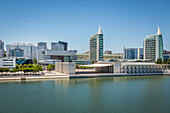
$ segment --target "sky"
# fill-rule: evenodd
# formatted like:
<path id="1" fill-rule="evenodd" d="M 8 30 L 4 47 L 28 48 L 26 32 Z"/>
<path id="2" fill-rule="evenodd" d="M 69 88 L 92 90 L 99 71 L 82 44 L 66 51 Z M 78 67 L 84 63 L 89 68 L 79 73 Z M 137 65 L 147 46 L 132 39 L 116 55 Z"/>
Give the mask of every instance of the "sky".
<path id="1" fill-rule="evenodd" d="M 77 49 L 79 54 L 89 50 L 89 39 L 91 35 L 98 32 L 99 24 L 101 25 L 104 36 L 104 50 L 110 50 L 114 52 L 123 52 L 123 48 L 124 46 L 128 48 L 133 47 L 143 47 L 143 42 L 144 38 L 148 35 L 152 35 L 157 33 L 157 26 L 158 24 L 163 35 L 164 49 L 170 50 L 170 0 L 0 0 L 0 38 L 5 44 L 18 43 L 32 43 L 37 46 L 37 42 L 44 41 L 48 43 L 48 48 L 50 48 L 50 42 L 65 41 L 69 43 L 69 49 Z"/>

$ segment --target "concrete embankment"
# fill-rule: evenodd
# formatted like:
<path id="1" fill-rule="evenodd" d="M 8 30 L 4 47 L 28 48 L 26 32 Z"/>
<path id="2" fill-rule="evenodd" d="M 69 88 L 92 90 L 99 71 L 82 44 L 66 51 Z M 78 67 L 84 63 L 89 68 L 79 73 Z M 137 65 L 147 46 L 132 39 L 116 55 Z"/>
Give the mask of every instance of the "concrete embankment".
<path id="1" fill-rule="evenodd" d="M 57 76 L 59 75 L 53 76 L 49 75 L 51 76 L 45 75 L 46 76 L 41 75 L 43 76 L 6 76 L 0 77 L 0 81 L 9 80 L 29 80 L 42 79 L 55 79 L 64 78 L 68 78 L 68 76 L 67 75 Z"/>
<path id="2" fill-rule="evenodd" d="M 110 73 L 102 73 L 100 74 L 82 74 L 68 75 L 70 79 L 71 78 L 85 78 L 100 77 L 116 77 L 120 76 L 118 77 L 123 76 L 147 76 L 158 75 L 162 76 L 160 75 L 170 75 L 170 73 L 139 73 L 137 74 L 138 73 L 134 74 L 118 73 L 116 74 Z"/>

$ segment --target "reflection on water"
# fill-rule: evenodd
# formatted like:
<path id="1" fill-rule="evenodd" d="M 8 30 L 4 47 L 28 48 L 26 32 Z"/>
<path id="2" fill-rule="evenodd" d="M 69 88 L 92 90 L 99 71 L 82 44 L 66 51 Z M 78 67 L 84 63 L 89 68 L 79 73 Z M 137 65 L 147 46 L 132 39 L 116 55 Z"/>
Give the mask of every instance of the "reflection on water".
<path id="1" fill-rule="evenodd" d="M 69 79 L 37 80 L 5 82 L 0 82 L 0 113 L 7 112 L 5 113 L 11 112 L 22 113 L 27 112 L 46 113 L 48 112 L 53 113 L 57 112 L 62 113 L 67 113 L 69 112 L 78 113 L 82 112 L 87 113 L 111 113 L 116 112 L 123 113 L 127 112 L 132 113 L 166 113 L 170 112 L 170 95 L 170 76 L 131 76 L 127 77 L 111 77 L 89 78 Z"/>

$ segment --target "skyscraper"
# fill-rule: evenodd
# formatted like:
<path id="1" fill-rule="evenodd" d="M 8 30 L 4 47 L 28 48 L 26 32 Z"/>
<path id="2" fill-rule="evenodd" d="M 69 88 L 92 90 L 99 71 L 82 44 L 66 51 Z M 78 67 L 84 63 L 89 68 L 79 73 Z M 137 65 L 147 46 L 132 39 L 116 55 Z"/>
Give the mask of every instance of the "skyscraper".
<path id="1" fill-rule="evenodd" d="M 38 49 L 47 49 L 47 42 L 38 42 L 37 45 Z"/>
<path id="2" fill-rule="evenodd" d="M 101 29 L 101 26 L 99 26 L 99 28 L 98 33 L 95 34 L 90 37 L 90 60 L 95 61 L 102 61 L 103 59 L 103 33 Z"/>
<path id="3" fill-rule="evenodd" d="M 3 58 L 4 54 L 4 41 L 3 43 L 1 39 L 0 42 L 0 58 Z"/>
<path id="4" fill-rule="evenodd" d="M 163 59 L 163 43 L 162 34 L 158 25 L 158 29 L 157 34 L 152 35 L 148 36 L 146 36 L 146 38 L 144 40 L 144 59 L 151 59 L 153 61 L 157 61 L 158 57 L 159 58 Z"/>

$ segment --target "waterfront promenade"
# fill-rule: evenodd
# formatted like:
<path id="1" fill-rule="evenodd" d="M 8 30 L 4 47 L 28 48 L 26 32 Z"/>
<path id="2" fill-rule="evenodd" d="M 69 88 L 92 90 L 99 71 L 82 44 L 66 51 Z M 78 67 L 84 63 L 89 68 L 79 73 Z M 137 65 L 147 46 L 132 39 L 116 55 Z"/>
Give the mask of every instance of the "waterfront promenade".
<path id="1" fill-rule="evenodd" d="M 0 81 L 16 80 L 31 80 L 46 79 L 54 79 L 69 78 L 88 78 L 103 77 L 116 77 L 131 76 L 154 76 L 156 75 L 161 76 L 166 75 L 170 75 L 170 73 L 137 73 L 133 74 L 121 73 L 99 73 L 83 74 L 73 74 L 69 75 L 61 73 L 58 73 L 53 71 L 51 72 L 45 72 L 44 75 L 21 75 L 13 76 L 9 75 L 7 76 L 0 76 Z"/>

